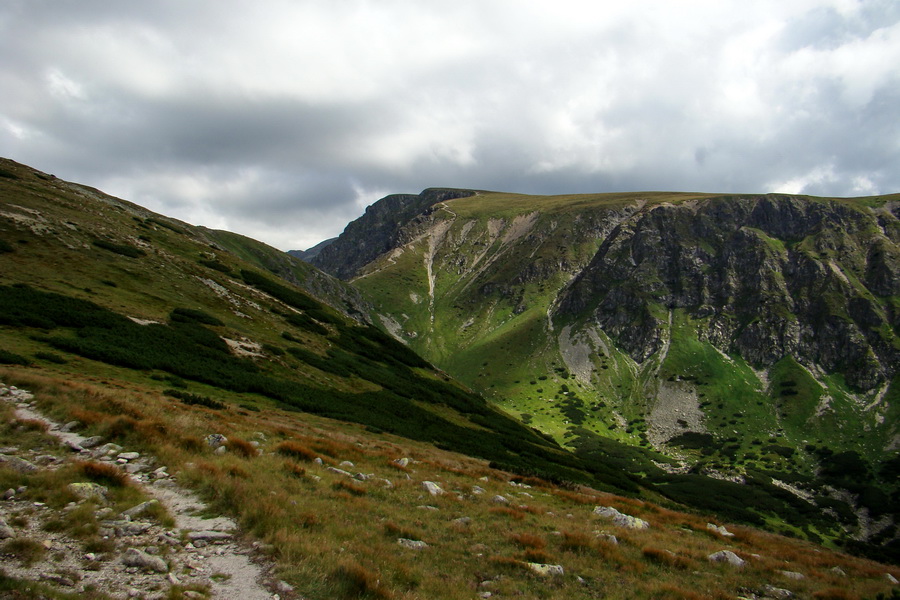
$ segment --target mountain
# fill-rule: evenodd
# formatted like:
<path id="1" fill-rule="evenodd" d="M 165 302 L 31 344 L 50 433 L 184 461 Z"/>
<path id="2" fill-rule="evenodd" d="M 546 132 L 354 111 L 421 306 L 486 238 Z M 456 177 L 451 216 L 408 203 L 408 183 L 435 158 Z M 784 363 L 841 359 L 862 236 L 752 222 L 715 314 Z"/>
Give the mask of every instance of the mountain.
<path id="1" fill-rule="evenodd" d="M 774 194 L 725 196 L 709 194 L 649 193 L 535 196 L 464 190 L 435 192 L 428 190 L 419 196 L 389 197 L 375 204 L 311 262 L 352 283 L 376 306 L 382 325 L 424 357 L 580 455 L 602 461 L 612 439 L 652 457 L 657 452 L 681 463 L 677 469 L 661 464 L 665 471 L 702 474 L 741 483 L 766 481 L 839 519 L 848 533 L 858 539 L 889 541 L 897 537 L 900 364 L 900 195 L 850 199 L 832 199 Z M 672 491 L 668 479 L 646 466 L 634 470 Z"/>
<path id="2" fill-rule="evenodd" d="M 289 250 L 286 254 L 302 260 L 308 262 L 315 258 L 320 253 L 322 249 L 336 240 L 338 238 L 329 238 L 306 250 Z"/>
<path id="3" fill-rule="evenodd" d="M 239 235 L 197 227 L 8 160 L 0 159 L 0 596 L 20 598 L 110 598 L 133 586 L 154 597 L 212 597 L 225 585 L 245 589 L 245 574 L 222 567 L 231 556 L 248 555 L 265 568 L 268 594 L 286 598 L 467 598 L 494 596 L 634 599 L 649 598 L 819 597 L 861 600 L 890 594 L 900 569 L 846 554 L 842 548 L 892 560 L 884 514 L 872 512 L 868 524 L 882 536 L 857 543 L 836 523 L 855 519 L 853 498 L 830 500 L 830 515 L 755 472 L 741 484 L 683 472 L 664 454 L 578 431 L 582 442 L 572 451 L 488 401 L 370 323 L 392 322 L 360 290 L 259 242 Z M 228 515 L 239 524 L 239 534 L 189 531 L 177 524 L 189 505 L 171 506 L 172 491 L 184 487 L 199 495 L 206 507 L 190 520 L 206 530 L 205 517 Z M 454 210 L 473 193 L 444 190 L 391 201 L 413 213 L 431 201 L 447 203 L 429 214 Z M 409 228 L 384 214 L 378 237 L 357 247 L 356 261 L 371 253 L 374 240 L 403 239 Z M 853 456 L 837 453 L 828 464 L 832 473 L 860 468 Z M 579 407 L 582 385 L 571 374 L 560 397 Z M 535 385 L 548 388 L 562 371 L 534 371 Z M 122 565 L 137 554 L 152 572 Z M 203 549 L 209 535 L 229 538 Z M 535 411 L 535 422 L 551 423 L 550 415 Z M 805 483 L 789 479 L 781 484 L 796 490 Z M 49 430 L 42 414 L 62 426 Z M 590 304 L 572 313 L 593 315 Z"/>

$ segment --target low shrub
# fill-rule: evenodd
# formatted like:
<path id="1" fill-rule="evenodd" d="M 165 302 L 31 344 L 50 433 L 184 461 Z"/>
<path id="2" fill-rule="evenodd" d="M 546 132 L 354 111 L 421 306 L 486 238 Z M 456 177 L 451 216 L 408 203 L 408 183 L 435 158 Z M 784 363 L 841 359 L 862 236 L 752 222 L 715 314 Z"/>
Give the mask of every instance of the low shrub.
<path id="1" fill-rule="evenodd" d="M 90 461 L 76 463 L 76 469 L 80 474 L 94 482 L 111 487 L 125 487 L 131 485 L 130 479 L 126 473 L 113 464 Z"/>
<path id="2" fill-rule="evenodd" d="M 0 350 L 0 364 L 10 364 L 26 366 L 30 365 L 31 361 L 27 358 L 17 354 L 1 349 Z"/>
<path id="3" fill-rule="evenodd" d="M 258 449 L 251 443 L 242 439 L 234 437 L 229 437 L 226 446 L 229 450 L 243 457 L 248 458 L 254 457 L 258 455 Z"/>

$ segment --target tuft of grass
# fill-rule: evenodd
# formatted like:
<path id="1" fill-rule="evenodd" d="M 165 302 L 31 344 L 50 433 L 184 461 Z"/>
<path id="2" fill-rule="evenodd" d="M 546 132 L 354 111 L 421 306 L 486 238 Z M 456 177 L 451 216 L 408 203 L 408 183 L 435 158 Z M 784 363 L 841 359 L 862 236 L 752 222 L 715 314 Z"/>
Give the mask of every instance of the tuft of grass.
<path id="1" fill-rule="evenodd" d="M 346 492 L 354 496 L 361 497 L 367 495 L 367 490 L 363 487 L 348 481 L 341 480 L 334 483 L 332 487 L 334 490 Z"/>
<path id="2" fill-rule="evenodd" d="M 47 548 L 40 543 L 33 539 L 20 537 L 8 540 L 0 546 L 0 554 L 9 556 L 29 566 L 43 559 L 47 552 Z"/>
<path id="3" fill-rule="evenodd" d="M 281 455 L 298 460 L 310 462 L 319 457 L 319 454 L 306 446 L 294 441 L 286 441 L 279 444 L 275 449 L 276 452 Z"/>
<path id="4" fill-rule="evenodd" d="M 546 540 L 539 536 L 528 533 L 523 533 L 519 534 L 513 534 L 509 536 L 510 541 L 523 548 L 540 550 L 546 547 Z"/>
<path id="5" fill-rule="evenodd" d="M 340 565 L 332 571 L 328 578 L 338 598 L 347 599 L 362 599 L 391 600 L 394 596 L 381 582 L 379 576 L 356 562 L 348 562 Z"/>
<path id="6" fill-rule="evenodd" d="M 240 456 L 247 458 L 257 457 L 258 453 L 257 448 L 249 442 L 240 438 L 233 437 L 229 437 L 226 446 L 229 450 Z"/>
<path id="7" fill-rule="evenodd" d="M 76 469 L 80 474 L 94 482 L 111 487 L 127 487 L 132 485 L 130 479 L 126 473 L 116 466 L 111 464 L 92 461 L 76 462 Z"/>

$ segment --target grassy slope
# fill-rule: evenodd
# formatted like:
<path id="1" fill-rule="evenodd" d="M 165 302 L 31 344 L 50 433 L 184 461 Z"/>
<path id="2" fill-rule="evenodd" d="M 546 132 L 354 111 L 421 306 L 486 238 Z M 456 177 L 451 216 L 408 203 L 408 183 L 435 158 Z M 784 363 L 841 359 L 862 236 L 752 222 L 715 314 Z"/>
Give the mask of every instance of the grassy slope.
<path id="1" fill-rule="evenodd" d="M 659 382 L 675 380 L 668 388 L 696 394 L 706 432 L 708 450 L 670 445 L 669 454 L 702 469 L 774 474 L 775 478 L 808 482 L 819 466 L 821 446 L 836 452 L 857 452 L 874 468 L 895 454 L 886 450 L 898 432 L 890 416 L 898 409 L 886 401 L 866 409 L 876 398 L 855 396 L 839 376 L 814 377 L 792 360 L 775 366 L 770 373 L 756 373 L 738 356 L 725 356 L 698 335 L 704 325 L 675 310 L 668 354 L 637 365 L 604 334 L 580 319 L 551 323 L 547 316 L 559 292 L 591 258 L 610 229 L 603 221 L 622 221 L 626 211 L 662 203 L 681 204 L 710 196 L 699 194 L 637 193 L 542 197 L 481 191 L 477 196 L 452 200 L 436 207 L 430 228 L 420 228 L 420 236 L 403 248 L 374 262 L 354 282 L 378 307 L 401 322 L 403 335 L 410 346 L 514 415 L 570 447 L 583 447 L 594 434 L 648 450 L 648 421 L 657 402 L 666 403 Z M 862 266 L 847 260 L 853 253 L 822 234 L 798 242 L 795 247 L 841 263 L 848 279 L 861 289 Z M 596 340 L 582 334 L 578 341 L 587 357 L 577 361 L 562 349 L 561 335 L 568 325 L 572 331 L 590 331 Z M 852 206 L 880 206 L 893 197 L 838 200 Z M 774 255 L 786 252 L 785 243 L 756 231 Z M 813 381 L 800 387 L 782 387 L 782 380 Z M 429 301 L 428 266 L 433 274 L 433 300 Z M 665 323 L 668 311 L 660 305 L 656 316 Z M 588 365 L 594 370 L 590 377 L 576 373 Z M 898 392 L 896 381 L 886 392 L 889 399 Z"/>
<path id="2" fill-rule="evenodd" d="M 468 451 L 507 452 L 505 463 L 531 452 L 554 453 L 552 445 L 492 411 L 459 409 L 457 403 L 477 403 L 428 368 L 345 357 L 347 352 L 363 352 L 380 339 L 375 333 L 347 338 L 360 329 L 328 309 L 297 310 L 238 276 L 253 265 L 226 251 L 210 248 L 210 234 L 41 175 L 18 165 L 4 163 L 0 186 L 0 237 L 10 250 L 0 254 L 0 286 L 24 283 L 31 287 L 3 287 L 5 323 L 0 326 L 0 348 L 31 363 L 0 370 L 0 380 L 36 391 L 38 407 L 60 421 L 81 420 L 87 431 L 156 455 L 180 480 L 200 489 L 219 509 L 234 514 L 279 562 L 279 573 L 307 597 L 466 598 L 483 588 L 505 595 L 588 598 L 602 590 L 608 597 L 733 597 L 741 588 L 758 589 L 762 580 L 806 594 L 843 588 L 843 597 L 862 598 L 887 590 L 881 566 L 737 526 L 738 537 L 730 541 L 705 531 L 706 518 L 583 488 L 575 492 L 530 479 L 533 488 L 512 487 L 510 474 L 489 468 L 488 461 L 443 451 L 436 446 L 466 445 L 448 432 L 462 431 L 469 440 L 500 440 L 515 450 L 475 444 Z M 124 324 L 120 315 L 159 321 L 156 331 L 163 337 L 185 332 L 187 345 L 199 338 L 218 348 L 204 331 L 261 344 L 261 357 L 249 359 L 213 354 L 240 371 L 251 361 L 261 375 L 313 390 L 313 407 L 302 397 L 242 391 L 240 385 L 184 375 L 189 363 L 134 369 L 62 349 L 57 340 L 92 341 L 108 325 L 121 343 L 91 346 L 100 352 L 128 347 L 129 335 L 143 336 L 147 330 Z M 653 529 L 643 533 L 620 531 L 590 515 L 594 504 L 611 504 L 650 521 Z M 485 360 L 497 345 L 540 344 L 542 327 L 539 311 L 523 312 L 534 326 L 523 333 L 513 326 L 488 339 Z M 740 572 L 708 564 L 706 554 L 724 548 L 762 557 Z M 317 454 L 330 466 L 350 459 L 354 470 L 377 477 L 354 482 L 303 461 Z M 325 416 L 353 407 L 353 398 L 403 407 L 391 420 L 371 420 L 382 413 L 370 404 L 338 421 Z M 175 308 L 195 309 L 223 324 L 181 326 L 171 320 Z M 565 577 L 547 579 L 528 573 L 526 562 L 557 562 L 566 568 Z M 201 441 L 214 431 L 233 439 L 233 453 L 215 457 Z M 385 393 L 386 376 L 417 386 L 416 399 Z M 398 536 L 426 540 L 431 548 L 414 556 L 396 545 Z M 225 408 L 183 402 L 161 393 L 172 387 Z M 144 251 L 134 258 L 92 244 L 98 239 Z M 294 358 L 289 348 L 321 355 L 332 349 L 331 364 Z M 399 426 L 416 410 L 418 423 L 440 424 L 426 433 Z M 242 454 L 240 440 L 262 440 L 261 456 Z M 420 484 L 435 480 L 450 494 L 430 498 Z M 430 383 L 455 400 L 441 404 L 429 403 Z M 10 323 L 14 297 L 34 300 L 15 303 L 17 318 L 44 319 L 49 322 Z M 316 315 L 315 324 L 290 325 L 284 315 Z M 802 583 L 785 580 L 776 570 L 791 569 L 808 575 Z M 92 329 L 64 319 L 84 319 L 91 314 L 103 325 Z M 621 544 L 612 547 L 594 534 L 604 530 L 617 535 Z M 139 337 L 150 357 L 160 338 Z M 606 454 L 597 464 L 597 476 L 610 475 Z M 36 498 L 47 492 L 40 481 L 27 481 Z M 233 295 L 222 295 L 199 279 L 212 280 Z M 400 348 L 384 345 L 381 353 L 406 357 Z M 839 565 L 849 577 L 842 579 L 826 570 Z M 499 493 L 512 500 L 508 506 L 489 500 Z M 400 456 L 414 459 L 407 468 L 391 462 Z M 362 370 L 354 375 L 339 373 L 348 363 Z M 404 433 L 406 438 L 377 430 L 375 424 Z M 4 436 L 0 445 L 26 443 Z M 321 414 L 297 413 L 298 404 Z M 453 521 L 463 516 L 473 519 L 468 526 Z M 201 356 L 202 347 L 186 348 Z"/>

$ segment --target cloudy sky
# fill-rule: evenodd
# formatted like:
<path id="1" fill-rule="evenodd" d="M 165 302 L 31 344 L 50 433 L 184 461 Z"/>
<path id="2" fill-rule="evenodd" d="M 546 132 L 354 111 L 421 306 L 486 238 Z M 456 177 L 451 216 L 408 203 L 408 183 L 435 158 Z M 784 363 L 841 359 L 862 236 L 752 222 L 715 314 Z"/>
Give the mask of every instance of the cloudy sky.
<path id="1" fill-rule="evenodd" d="M 285 250 L 307 247 L 334 235 L 383 194 L 444 186 L 538 193 L 665 190 L 728 192 L 787 192 L 842 196 L 900 192 L 900 3 L 896 0 L 640 0 L 631 2 L 495 0 L 418 1 L 414 0 L 165 0 L 136 2 L 115 0 L 4 0 L 0 5 L 0 155 L 103 190 L 188 222 L 244 233 Z"/>

